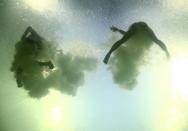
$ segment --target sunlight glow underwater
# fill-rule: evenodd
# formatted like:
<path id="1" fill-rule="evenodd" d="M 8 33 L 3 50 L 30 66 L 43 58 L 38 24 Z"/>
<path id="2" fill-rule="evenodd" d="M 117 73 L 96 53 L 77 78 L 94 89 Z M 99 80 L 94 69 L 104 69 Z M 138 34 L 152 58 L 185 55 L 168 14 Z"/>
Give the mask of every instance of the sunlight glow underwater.
<path id="1" fill-rule="evenodd" d="M 174 91 L 178 98 L 180 98 L 179 103 L 174 103 L 175 107 L 171 106 L 166 109 L 161 115 L 165 115 L 163 114 L 169 112 L 166 116 L 164 116 L 163 120 L 160 122 L 164 122 L 162 125 L 166 122 L 166 130 L 176 131 L 180 131 L 181 129 L 181 123 L 184 118 L 183 119 L 183 115 L 184 111 L 180 108 L 182 107 L 176 107 L 181 103 L 181 100 L 186 101 L 188 101 L 188 76 L 187 78 L 188 70 L 188 56 L 184 55 L 179 55 L 181 56 L 174 56 L 171 61 L 170 66 L 170 73 L 171 71 L 170 77 L 170 81 L 172 85 L 172 90 Z M 66 111 L 61 109 L 63 108 L 62 107 L 66 108 L 68 102 L 69 104 L 74 102 L 67 101 L 64 99 L 69 99 L 68 98 L 60 98 L 58 94 L 59 93 L 51 93 L 53 94 L 49 95 L 42 100 L 45 104 L 48 111 L 47 114 L 48 118 L 50 122 L 48 123 L 54 123 L 55 125 L 63 122 L 66 117 L 64 114 Z M 24 3 L 34 10 L 42 13 L 48 11 L 54 10 L 57 6 L 58 4 L 58 0 L 28 0 L 24 1 Z M 174 4 L 173 7 L 176 8 L 181 9 L 185 9 L 185 6 L 188 1 L 186 0 L 179 1 L 177 0 L 172 0 L 176 2 L 172 2 L 169 0 L 167 0 Z M 62 106 L 61 102 L 57 104 L 57 101 L 59 101 L 63 99 L 66 101 L 66 104 Z M 51 105 L 50 104 L 54 102 L 56 105 L 55 104 Z M 164 130 L 163 126 L 160 130 Z M 183 103 L 184 106 L 187 103 Z M 169 127 L 172 126 L 171 128 Z"/>
<path id="2" fill-rule="evenodd" d="M 39 100 L 31 100 L 34 102 L 33 106 L 34 110 L 36 108 L 35 114 L 41 114 L 39 115 L 44 117 L 40 118 L 39 117 L 39 121 L 42 121 L 41 126 L 44 130 L 53 129 L 51 130 L 56 130 L 70 128 L 69 122 L 70 120 L 69 116 L 70 117 L 72 113 L 72 108 L 74 107 L 75 103 L 75 98 L 67 95 L 63 95 L 59 92 L 55 90 L 51 89 L 49 95 L 46 96 Z M 38 110 L 38 108 L 41 108 L 41 110 Z M 78 108 L 77 111 L 79 111 Z"/>
<path id="3" fill-rule="evenodd" d="M 59 108 L 61 107 L 54 107 L 51 112 L 51 116 L 52 122 L 58 123 L 61 122 L 62 118 L 63 118 L 61 109 Z"/>
<path id="4" fill-rule="evenodd" d="M 188 75 L 187 77 L 188 71 L 188 56 L 184 55 L 180 56 L 178 56 L 173 59 L 171 65 L 171 69 L 172 85 L 174 90 L 179 96 L 183 100 L 184 100 L 188 101 Z"/>
<path id="5" fill-rule="evenodd" d="M 42 13 L 46 11 L 51 11 L 55 10 L 58 6 L 59 2 L 58 4 L 58 0 L 24 0 L 24 3 L 27 5 L 32 9 L 38 11 Z"/>
<path id="6" fill-rule="evenodd" d="M 160 130 L 163 131 L 169 130 L 170 131 L 179 131 L 184 130 L 185 127 L 186 129 L 187 115 L 188 117 L 187 111 L 188 105 L 187 107 L 188 101 L 188 76 L 187 78 L 188 70 L 188 56 L 187 47 L 184 45 L 187 43 L 182 42 L 179 46 L 178 48 L 171 46 L 172 55 L 171 59 L 166 66 L 161 66 L 159 70 L 164 70 L 164 73 L 161 77 L 161 74 L 158 75 L 158 78 L 162 79 L 157 88 L 163 92 L 163 95 L 161 96 L 164 101 L 164 103 L 162 103 L 163 108 L 162 106 L 161 110 L 158 115 L 160 116 L 158 125 L 156 125 L 157 129 L 156 131 Z"/>

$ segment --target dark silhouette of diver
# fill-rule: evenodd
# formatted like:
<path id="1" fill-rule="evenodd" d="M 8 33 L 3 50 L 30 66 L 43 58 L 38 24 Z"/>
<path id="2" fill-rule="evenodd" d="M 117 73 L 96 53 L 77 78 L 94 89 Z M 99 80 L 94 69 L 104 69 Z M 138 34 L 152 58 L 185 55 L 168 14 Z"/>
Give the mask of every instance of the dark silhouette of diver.
<path id="1" fill-rule="evenodd" d="M 32 44 L 34 57 L 36 58 L 38 54 L 42 49 L 42 44 L 43 38 L 39 36 L 37 32 L 31 27 L 29 26 L 25 31 L 21 38 L 22 43 L 20 44 Z M 18 87 L 22 87 L 23 85 L 23 83 L 21 79 L 21 76 L 24 71 L 22 68 L 23 67 L 18 66 L 15 72 L 16 79 L 17 85 Z M 47 66 L 50 68 L 48 69 L 53 69 L 54 67 L 53 63 L 50 61 L 45 62 L 41 62 L 36 60 L 36 63 L 40 66 Z"/>
<path id="2" fill-rule="evenodd" d="M 128 31 L 124 31 L 113 26 L 112 25 L 111 29 L 113 32 L 117 32 L 117 31 L 123 35 L 123 36 L 120 40 L 115 43 L 105 57 L 103 61 L 106 65 L 107 64 L 112 53 L 114 51 L 119 47 L 125 42 L 129 40 L 130 38 L 138 33 L 141 33 L 147 36 L 158 45 L 161 47 L 161 48 L 166 54 L 169 59 L 170 55 L 168 51 L 166 46 L 165 45 L 162 41 L 158 39 L 150 27 L 144 22 L 137 22 L 135 23 L 134 23 L 129 27 Z"/>

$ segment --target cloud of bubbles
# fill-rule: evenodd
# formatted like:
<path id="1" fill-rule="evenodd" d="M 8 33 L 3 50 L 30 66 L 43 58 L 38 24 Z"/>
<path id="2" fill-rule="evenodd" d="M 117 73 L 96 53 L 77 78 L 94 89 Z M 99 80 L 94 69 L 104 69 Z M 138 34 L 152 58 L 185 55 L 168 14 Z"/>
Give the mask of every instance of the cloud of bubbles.
<path id="1" fill-rule="evenodd" d="M 97 67 L 97 61 L 95 57 L 89 56 L 76 56 L 69 52 L 64 53 L 58 46 L 51 42 L 48 42 L 44 40 L 42 43 L 42 47 L 40 51 L 38 52 L 37 56 L 34 55 L 32 43 L 31 43 L 24 41 L 19 41 L 15 46 L 15 54 L 14 59 L 12 63 L 11 70 L 14 74 L 16 81 L 20 80 L 23 86 L 21 87 L 23 88 L 28 92 L 29 96 L 33 97 L 34 98 L 40 98 L 48 94 L 48 90 L 51 88 L 58 90 L 63 93 L 66 93 L 70 95 L 75 95 L 78 88 L 80 86 L 84 84 L 85 74 L 87 72 L 89 72 L 93 70 Z M 51 69 L 47 66 L 42 66 L 37 62 L 44 62 L 51 61 L 55 67 L 54 69 Z"/>
<path id="2" fill-rule="evenodd" d="M 146 59 L 148 55 L 149 50 L 152 43 L 149 38 L 145 36 L 140 35 L 138 36 L 133 36 L 130 40 L 119 47 L 116 51 L 114 51 L 110 59 L 109 64 L 109 68 L 112 73 L 114 82 L 122 87 L 127 89 L 131 89 L 135 87 L 137 83 L 137 76 L 139 75 L 140 69 L 141 66 L 147 63 L 148 60 Z"/>

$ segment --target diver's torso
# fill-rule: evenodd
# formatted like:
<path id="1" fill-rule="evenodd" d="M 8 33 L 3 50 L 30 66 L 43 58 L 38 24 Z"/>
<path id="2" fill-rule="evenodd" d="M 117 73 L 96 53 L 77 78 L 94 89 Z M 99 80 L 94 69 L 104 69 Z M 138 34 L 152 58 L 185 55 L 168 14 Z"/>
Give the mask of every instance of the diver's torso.
<path id="1" fill-rule="evenodd" d="M 134 52 L 135 51 L 143 50 L 144 49 L 149 48 L 152 42 L 150 36 L 149 32 L 149 28 L 146 23 L 142 22 L 139 22 L 132 24 L 129 29 L 130 32 L 131 30 L 132 35 L 128 42 L 127 41 L 127 46 L 128 50 L 130 50 Z"/>

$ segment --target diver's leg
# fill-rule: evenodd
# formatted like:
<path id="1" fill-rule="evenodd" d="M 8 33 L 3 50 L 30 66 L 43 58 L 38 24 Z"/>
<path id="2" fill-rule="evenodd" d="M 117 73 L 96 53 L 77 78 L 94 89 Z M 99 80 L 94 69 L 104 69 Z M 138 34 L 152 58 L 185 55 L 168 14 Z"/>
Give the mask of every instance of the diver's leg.
<path id="1" fill-rule="evenodd" d="M 170 58 L 170 54 L 165 44 L 160 40 L 156 40 L 155 43 L 157 43 L 166 54 L 167 58 L 169 59 Z"/>
<path id="2" fill-rule="evenodd" d="M 21 79 L 21 75 L 23 71 L 20 67 L 16 70 L 16 79 L 17 85 L 19 88 L 23 86 L 22 80 Z"/>
<path id="3" fill-rule="evenodd" d="M 36 40 L 36 37 L 39 41 L 41 38 L 35 30 L 30 26 L 28 27 L 27 28 L 22 36 L 21 40 L 22 39 L 23 41 L 26 37 L 27 38 L 31 36 L 31 38 L 30 38 L 31 40 L 33 35 Z M 29 35 L 29 33 L 30 33 L 30 34 Z"/>
<path id="4" fill-rule="evenodd" d="M 127 35 L 126 34 L 123 38 L 118 41 L 112 46 L 110 50 L 105 57 L 103 61 L 106 65 L 107 64 L 112 53 L 114 51 L 121 45 L 125 42 L 131 37 Z"/>
<path id="5" fill-rule="evenodd" d="M 18 88 L 22 87 L 23 85 L 21 80 L 20 79 L 16 79 L 17 84 Z"/>
<path id="6" fill-rule="evenodd" d="M 22 37 L 22 40 L 26 40 L 30 42 L 29 43 L 33 45 L 34 51 L 35 56 L 37 56 L 38 52 L 42 47 L 42 39 L 39 35 L 33 28 L 29 26 L 25 31 Z"/>
<path id="7" fill-rule="evenodd" d="M 124 39 L 123 38 L 118 41 L 112 46 L 110 50 L 105 57 L 103 61 L 106 65 L 107 64 L 111 55 L 113 51 L 117 49 L 122 43 L 123 45 Z"/>
<path id="8" fill-rule="evenodd" d="M 21 38 L 21 40 L 25 40 L 25 39 L 29 33 L 29 31 L 31 27 L 30 26 L 28 27 L 27 28 L 23 34 Z"/>
<path id="9" fill-rule="evenodd" d="M 149 28 L 148 29 L 148 33 L 152 40 L 158 45 L 159 45 L 159 46 L 166 54 L 167 58 L 170 58 L 170 54 L 165 44 L 160 40 L 159 40 L 152 30 Z"/>
<path id="10" fill-rule="evenodd" d="M 25 31 L 22 37 L 22 40 L 25 40 L 26 39 L 32 42 L 34 42 L 35 46 L 39 46 L 36 48 L 41 48 L 41 45 L 40 45 L 42 41 L 42 39 L 39 35 L 33 28 L 29 26 Z"/>

